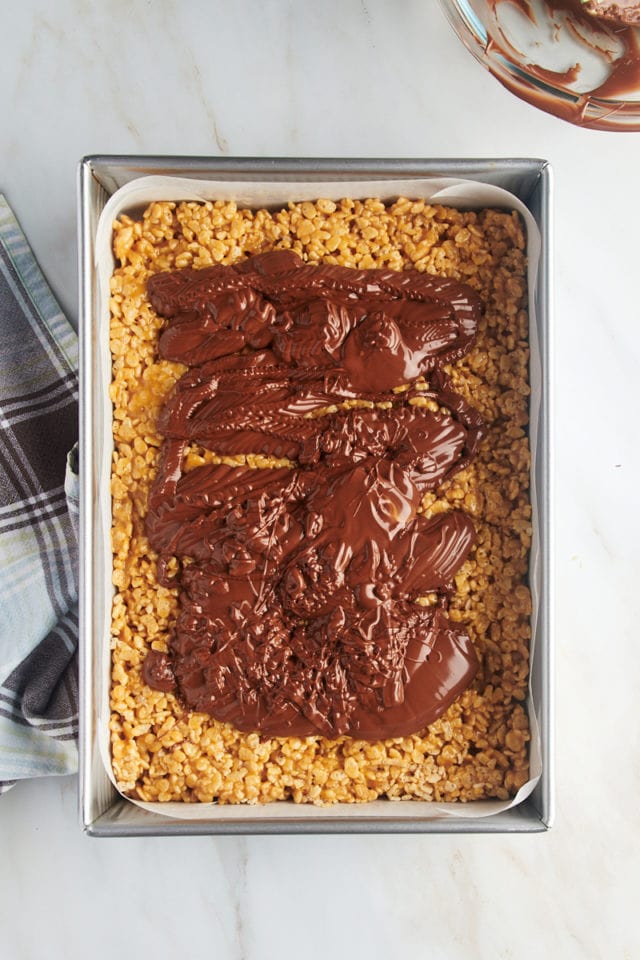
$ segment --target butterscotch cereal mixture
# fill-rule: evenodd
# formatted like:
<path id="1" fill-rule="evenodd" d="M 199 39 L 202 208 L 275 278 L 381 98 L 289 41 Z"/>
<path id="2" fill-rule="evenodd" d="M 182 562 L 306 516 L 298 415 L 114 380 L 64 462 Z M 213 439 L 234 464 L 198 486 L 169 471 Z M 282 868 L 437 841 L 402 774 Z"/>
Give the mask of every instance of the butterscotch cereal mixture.
<path id="1" fill-rule="evenodd" d="M 138 222 L 123 215 L 113 228 L 117 265 L 111 283 L 111 345 L 113 361 L 114 454 L 111 485 L 113 500 L 113 580 L 111 728 L 113 767 L 121 792 L 145 801 L 252 803 L 289 799 L 320 804 L 369 801 L 377 798 L 458 801 L 510 797 L 528 779 L 528 721 L 524 706 L 527 684 L 531 602 L 526 582 L 531 531 L 527 418 L 529 392 L 524 232 L 517 214 L 493 211 L 464 212 L 403 198 L 388 206 L 376 200 L 347 200 L 297 203 L 277 212 L 239 210 L 234 203 L 152 203 Z M 162 402 L 186 368 L 157 358 L 157 337 L 163 323 L 146 300 L 145 284 L 152 272 L 229 263 L 271 248 L 291 248 L 306 261 L 362 268 L 414 269 L 466 281 L 480 293 L 486 308 L 474 349 L 450 370 L 456 387 L 485 417 L 489 432 L 472 464 L 423 501 L 427 517 L 460 506 L 474 518 L 479 543 L 455 579 L 456 590 L 449 615 L 470 633 L 481 665 L 473 685 L 429 728 L 410 737 L 374 743 L 346 738 L 330 741 L 320 737 L 281 739 L 243 733 L 204 714 L 186 713 L 174 696 L 151 689 L 141 681 L 141 666 L 149 647 L 165 651 L 176 612 L 176 592 L 156 584 L 154 556 L 143 533 L 146 504 L 161 441 L 154 424 Z M 191 466 L 203 462 L 203 450 L 190 452 Z"/>

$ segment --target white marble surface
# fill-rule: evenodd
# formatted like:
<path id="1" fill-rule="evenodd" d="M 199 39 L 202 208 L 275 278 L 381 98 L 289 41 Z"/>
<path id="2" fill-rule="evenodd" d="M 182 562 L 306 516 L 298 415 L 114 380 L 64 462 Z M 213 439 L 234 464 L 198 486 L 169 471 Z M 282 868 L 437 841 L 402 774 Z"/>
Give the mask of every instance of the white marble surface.
<path id="1" fill-rule="evenodd" d="M 634 958 L 640 956 L 636 898 L 640 853 L 637 693 L 639 682 L 635 604 L 638 592 L 637 445 L 640 298 L 638 292 L 640 135 L 589 133 L 542 114 L 509 95 L 471 58 L 450 30 L 434 0 L 253 0 L 110 0 L 109 4 L 77 0 L 4 0 L 0 5 L 0 186 L 15 209 L 58 298 L 76 320 L 75 162 L 84 154 L 97 152 L 250 155 L 446 157 L 535 156 L 552 161 L 556 185 L 557 547 L 558 813 L 553 830 L 536 836 L 128 840 L 97 841 L 83 837 L 77 825 L 75 778 L 21 784 L 0 800 L 0 954 L 8 960 L 130 956 L 269 959 L 273 957 L 464 958 Z"/>

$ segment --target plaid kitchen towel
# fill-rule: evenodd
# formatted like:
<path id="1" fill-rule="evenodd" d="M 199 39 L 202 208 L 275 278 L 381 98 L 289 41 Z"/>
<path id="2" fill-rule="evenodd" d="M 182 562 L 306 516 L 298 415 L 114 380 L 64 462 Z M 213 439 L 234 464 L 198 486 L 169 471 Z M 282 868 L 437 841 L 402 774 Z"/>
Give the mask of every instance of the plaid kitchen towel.
<path id="1" fill-rule="evenodd" d="M 0 193 L 0 794 L 20 778 L 67 773 L 77 770 L 77 540 L 73 522 L 77 516 L 77 467 L 72 450 L 77 438 L 77 336 L 61 312 L 4 197 Z"/>

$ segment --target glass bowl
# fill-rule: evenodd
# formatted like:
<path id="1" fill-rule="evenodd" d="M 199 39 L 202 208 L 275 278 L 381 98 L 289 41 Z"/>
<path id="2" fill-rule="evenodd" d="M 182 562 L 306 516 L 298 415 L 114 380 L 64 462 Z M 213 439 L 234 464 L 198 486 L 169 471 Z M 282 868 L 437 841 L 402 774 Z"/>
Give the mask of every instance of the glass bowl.
<path id="1" fill-rule="evenodd" d="M 591 129 L 629 131 L 640 131 L 640 26 L 626 26 L 590 16 L 580 10 L 580 0 L 440 0 L 441 6 L 458 36 L 482 64 L 508 89 L 522 99 L 569 122 Z"/>

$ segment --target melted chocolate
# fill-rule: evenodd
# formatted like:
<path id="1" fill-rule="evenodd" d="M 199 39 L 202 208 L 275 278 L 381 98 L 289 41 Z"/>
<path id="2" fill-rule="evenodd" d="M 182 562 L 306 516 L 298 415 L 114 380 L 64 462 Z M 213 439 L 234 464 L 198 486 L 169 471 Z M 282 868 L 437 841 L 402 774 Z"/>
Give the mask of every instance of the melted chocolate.
<path id="1" fill-rule="evenodd" d="M 175 690 L 175 678 L 170 658 L 168 654 L 155 650 L 150 650 L 145 658 L 142 668 L 142 677 L 145 683 L 150 686 L 161 691 L 170 692 Z"/>
<path id="2" fill-rule="evenodd" d="M 470 462 L 484 429 L 477 413 L 452 390 L 442 365 L 465 354 L 475 334 L 480 304 L 470 287 L 415 272 L 358 271 L 330 266 L 305 267 L 294 253 L 283 251 L 256 256 L 237 266 L 159 274 L 150 279 L 147 292 L 155 309 L 171 319 L 160 340 L 161 355 L 191 365 L 164 406 L 158 427 L 166 437 L 149 503 L 146 533 L 159 555 L 159 580 L 168 584 L 167 563 L 171 556 L 181 557 L 179 614 L 167 654 L 150 653 L 143 668 L 145 682 L 161 690 L 174 690 L 190 709 L 203 711 L 240 729 L 273 736 L 348 735 L 369 740 L 408 735 L 426 726 L 444 711 L 472 679 L 478 666 L 471 641 L 445 616 L 454 578 L 476 541 L 472 521 L 459 510 L 427 520 L 417 512 L 423 496 Z M 185 450 L 193 443 L 221 454 L 260 454 L 294 461 L 294 465 L 267 469 L 209 463 L 184 472 Z M 367 407 L 344 407 L 343 400 L 369 400 Z M 430 593 L 431 606 L 414 603 Z M 435 401 L 426 409 L 419 398 Z"/>

